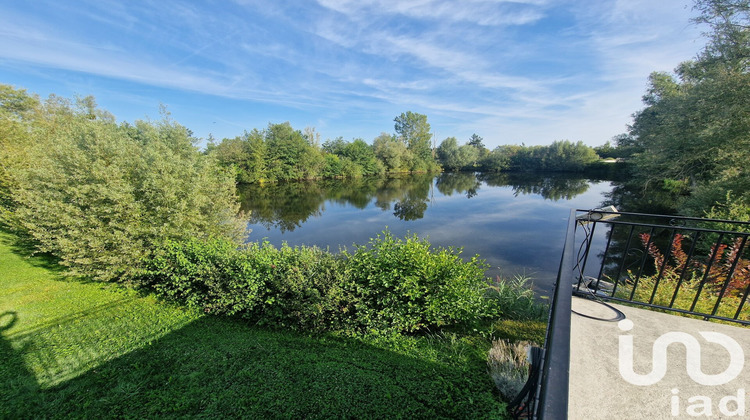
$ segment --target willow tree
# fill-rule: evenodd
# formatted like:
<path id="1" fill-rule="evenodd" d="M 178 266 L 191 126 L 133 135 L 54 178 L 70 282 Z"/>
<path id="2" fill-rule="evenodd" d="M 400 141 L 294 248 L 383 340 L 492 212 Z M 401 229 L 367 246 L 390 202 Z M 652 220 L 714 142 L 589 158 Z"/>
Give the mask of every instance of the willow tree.
<path id="1" fill-rule="evenodd" d="M 236 217 L 239 208 L 232 174 L 220 169 L 211 157 L 201 154 L 187 129 L 171 120 L 166 113 L 162 120 L 118 124 L 112 115 L 98 109 L 93 98 L 87 97 L 74 102 L 54 97 L 36 107 L 33 117 L 19 117 L 26 127 L 25 133 L 34 140 L 26 143 L 21 139 L 5 139 L 18 147 L 5 153 L 6 170 L 12 180 L 9 190 L 12 206 L 6 206 L 15 227 L 31 236 L 39 250 L 54 255 L 75 274 L 102 280 L 127 280 L 145 258 L 150 258 L 166 241 L 202 237 L 225 237 L 240 241 L 244 234 L 244 224 Z"/>

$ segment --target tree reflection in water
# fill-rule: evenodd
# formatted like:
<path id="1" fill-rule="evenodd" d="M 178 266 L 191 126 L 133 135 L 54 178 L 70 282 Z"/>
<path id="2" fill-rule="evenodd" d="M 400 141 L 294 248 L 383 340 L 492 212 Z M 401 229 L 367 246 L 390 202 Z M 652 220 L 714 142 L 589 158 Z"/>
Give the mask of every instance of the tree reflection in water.
<path id="1" fill-rule="evenodd" d="M 250 223 L 262 225 L 268 229 L 277 229 L 282 232 L 293 231 L 312 217 L 319 217 L 325 210 L 326 203 L 337 203 L 363 209 L 371 204 L 384 211 L 393 210 L 393 215 L 406 222 L 424 218 L 434 192 L 433 185 L 443 196 L 464 195 L 469 199 L 478 195 L 483 184 L 492 187 L 511 186 L 515 196 L 531 194 L 539 195 L 548 200 L 568 200 L 588 190 L 591 180 L 572 175 L 520 173 L 480 174 L 460 172 L 456 173 L 444 173 L 436 176 L 431 174 L 408 174 L 385 177 L 368 177 L 353 179 L 294 182 L 265 185 L 241 185 L 239 189 L 242 210 L 250 213 Z"/>

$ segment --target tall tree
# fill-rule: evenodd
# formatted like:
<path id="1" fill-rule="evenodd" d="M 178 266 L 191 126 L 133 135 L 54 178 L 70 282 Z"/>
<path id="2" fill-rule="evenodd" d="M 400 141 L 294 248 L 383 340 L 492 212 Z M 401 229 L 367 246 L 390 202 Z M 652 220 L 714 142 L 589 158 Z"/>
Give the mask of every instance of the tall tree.
<path id="1" fill-rule="evenodd" d="M 430 125 L 427 121 L 427 116 L 422 114 L 407 111 L 394 119 L 395 123 L 395 130 L 399 137 L 399 139 L 405 143 L 410 151 L 418 158 L 427 161 L 432 159 L 432 150 L 430 141 L 432 137 L 430 130 Z"/>
<path id="2" fill-rule="evenodd" d="M 645 185 L 661 185 L 682 193 L 691 193 L 692 197 L 682 204 L 684 212 L 700 215 L 715 205 L 737 205 L 750 217 L 750 174 L 746 168 L 750 155 L 750 9 L 747 0 L 697 0 L 695 8 L 701 13 L 694 21 L 709 25 L 709 42 L 696 59 L 681 64 L 672 75 L 664 73 L 652 73 L 644 100 L 645 108 L 635 114 L 630 131 L 633 140 L 630 144 L 637 152 L 634 159 L 638 174 Z"/>
<path id="3" fill-rule="evenodd" d="M 483 138 L 475 133 L 474 132 L 470 138 L 467 144 L 474 147 L 478 149 L 484 149 L 485 145 L 483 143 Z"/>

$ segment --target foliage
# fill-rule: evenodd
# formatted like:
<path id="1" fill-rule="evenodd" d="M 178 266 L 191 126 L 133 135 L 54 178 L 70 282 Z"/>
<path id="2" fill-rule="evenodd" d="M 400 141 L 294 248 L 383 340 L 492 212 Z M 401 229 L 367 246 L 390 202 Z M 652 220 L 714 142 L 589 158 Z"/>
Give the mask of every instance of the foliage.
<path id="1" fill-rule="evenodd" d="M 414 331 L 475 320 L 484 313 L 483 292 L 486 286 L 484 275 L 485 263 L 474 256 L 467 263 L 461 260 L 457 251 L 451 248 L 432 250 L 429 243 L 414 236 L 404 239 L 396 239 L 387 231 L 370 241 L 368 245 L 356 246 L 353 253 L 344 252 L 347 259 L 346 273 L 347 281 L 345 288 L 355 297 L 354 306 L 357 320 L 364 328 L 381 330 Z"/>
<path id="2" fill-rule="evenodd" d="M 467 145 L 474 147 L 477 151 L 480 159 L 485 157 L 489 152 L 489 151 L 485 146 L 483 142 L 483 138 L 475 133 L 472 135 L 467 143 Z"/>
<path id="3" fill-rule="evenodd" d="M 299 130 L 294 130 L 288 122 L 281 124 L 270 124 L 265 133 L 266 153 L 264 157 L 267 178 L 272 181 L 281 181 L 311 179 L 317 177 L 325 162 L 321 154 Z"/>
<path id="4" fill-rule="evenodd" d="M 468 144 L 460 146 L 457 145 L 457 141 L 455 137 L 450 137 L 443 140 L 436 151 L 438 159 L 443 168 L 454 171 L 465 169 L 472 169 L 479 157 L 480 151 L 476 146 Z M 481 137 L 479 142 L 481 145 Z"/>
<path id="5" fill-rule="evenodd" d="M 144 267 L 138 278 L 139 285 L 152 288 L 159 295 L 201 310 L 206 313 L 233 315 L 253 310 L 259 301 L 269 268 L 258 266 L 251 255 L 238 250 L 236 244 L 230 241 L 216 239 L 204 240 L 189 239 L 185 241 L 168 241 L 156 255 L 145 262 Z"/>
<path id="6" fill-rule="evenodd" d="M 23 89 L 16 89 L 8 85 L 0 84 L 0 224 L 13 225 L 13 216 L 12 212 L 15 207 L 13 197 L 13 189 L 17 188 L 12 167 L 25 165 L 28 161 L 25 150 L 32 142 L 32 122 L 36 121 L 39 117 L 40 102 L 38 97 L 29 94 Z"/>
<path id="7" fill-rule="evenodd" d="M 403 122 L 395 124 L 402 135 L 398 139 L 395 135 L 381 134 L 370 145 L 360 138 L 349 142 L 340 137 L 319 144 L 319 134 L 311 128 L 306 128 L 306 133 L 296 130 L 287 122 L 280 124 L 270 124 L 263 132 L 256 129 L 239 137 L 222 140 L 218 145 L 210 141 L 206 149 L 206 154 L 213 156 L 224 166 L 230 168 L 235 172 L 237 182 L 242 184 L 326 178 L 355 178 L 363 176 L 380 175 L 387 172 L 437 172 L 439 167 L 433 158 L 429 140 L 431 136 L 425 115 L 409 113 L 402 114 Z"/>
<path id="8" fill-rule="evenodd" d="M 232 242 L 224 240 L 169 242 L 158 256 L 148 261 L 140 279 L 141 284 L 155 290 L 160 296 L 201 309 L 204 313 L 235 315 L 254 320 L 257 324 L 296 330 L 316 331 L 340 329 L 340 315 L 346 304 L 341 302 L 341 274 L 344 269 L 340 258 L 314 247 L 291 248 L 285 245 L 278 249 L 267 243 L 251 243 L 239 249 Z"/>
<path id="9" fill-rule="evenodd" d="M 494 340 L 488 354 L 487 361 L 488 369 L 496 387 L 505 400 L 512 401 L 520 393 L 529 377 L 529 362 L 527 356 L 527 350 L 532 344 L 526 341 L 516 342 L 512 342 L 505 340 Z"/>
<path id="10" fill-rule="evenodd" d="M 742 257 L 745 250 L 743 238 L 738 235 L 729 245 L 722 243 L 715 243 L 711 246 L 705 261 L 697 258 L 688 259 L 688 255 L 684 250 L 683 241 L 687 239 L 683 234 L 676 233 L 669 248 L 671 259 L 665 256 L 652 241 L 650 234 L 644 233 L 640 235 L 642 244 L 654 262 L 655 268 L 662 277 L 677 281 L 682 278 L 691 281 L 698 279 L 706 285 L 709 290 L 723 297 L 730 295 L 741 297 L 750 283 L 750 261 Z M 723 295 L 721 291 L 727 284 Z M 733 277 L 728 278 L 731 272 Z"/>
<path id="11" fill-rule="evenodd" d="M 514 171 L 559 171 L 580 172 L 600 159 L 593 149 L 579 141 L 575 143 L 565 140 L 553 142 L 550 146 L 520 146 L 516 145 L 500 146 L 488 154 L 480 163 L 480 168 L 485 171 L 494 172 L 509 170 Z"/>
<path id="12" fill-rule="evenodd" d="M 162 121 L 115 124 L 113 116 L 97 109 L 92 97 L 81 99 L 75 104 L 61 98 L 51 98 L 35 111 L 41 116 L 22 121 L 31 129 L 33 141 L 16 138 L 6 140 L 15 147 L 3 149 L 8 155 L 6 170 L 11 176 L 12 208 L 5 207 L 16 230 L 25 232 L 35 240 L 39 250 L 56 256 L 73 273 L 101 280 L 127 279 L 141 260 L 170 239 L 185 239 L 193 237 L 225 237 L 238 240 L 244 235 L 244 226 L 236 217 L 238 206 L 232 174 L 219 170 L 212 159 L 200 154 L 187 130 L 165 116 Z"/>
<path id="13" fill-rule="evenodd" d="M 257 320 L 259 325 L 267 325 L 277 328 L 305 331 L 329 331 L 345 329 L 349 321 L 350 298 L 342 289 L 345 261 L 338 256 L 315 247 L 290 247 L 284 244 L 279 250 L 264 242 L 264 244 L 250 244 L 245 252 L 255 259 L 256 272 L 265 282 L 260 296 L 262 303 L 246 315 L 248 319 Z"/>
<path id="14" fill-rule="evenodd" d="M 750 68 L 748 61 L 750 46 L 750 11 L 746 1 L 728 0 L 697 0 L 695 8 L 700 14 L 694 21 L 709 25 L 708 43 L 696 59 L 682 63 L 673 73 L 652 73 L 644 100 L 646 107 L 635 114 L 627 145 L 634 152 L 637 180 L 645 188 L 656 189 L 663 185 L 664 180 L 680 182 L 687 186 L 689 197 L 681 190 L 674 201 L 683 214 L 702 216 L 731 190 L 736 193 L 739 205 L 748 206 L 748 198 L 745 193 L 750 185 L 746 162 L 750 159 L 750 107 L 747 100 L 750 96 Z"/>
<path id="15" fill-rule="evenodd" d="M 615 295 L 622 298 L 643 302 L 706 314 L 712 314 L 719 299 L 722 299 L 715 315 L 733 319 L 744 298 L 744 293 L 750 283 L 750 263 L 743 255 L 747 248 L 742 249 L 742 240 L 732 240 L 730 244 L 716 244 L 705 246 L 704 241 L 694 244 L 691 237 L 675 234 L 670 244 L 656 244 L 656 238 L 647 233 L 638 235 L 648 257 L 653 263 L 652 271 L 640 270 L 637 274 L 628 269 L 628 280 L 619 283 Z M 750 320 L 750 307 L 744 305 L 738 319 Z M 694 255 L 689 258 L 685 248 L 694 248 Z M 735 266 L 733 276 L 726 282 L 732 266 Z M 725 283 L 726 291 L 722 294 Z"/>
<path id="16" fill-rule="evenodd" d="M 460 257 L 460 252 L 452 249 L 432 249 L 429 243 L 414 236 L 403 239 L 394 238 L 386 231 L 366 245 L 355 246 L 355 251 L 332 254 L 314 247 L 289 247 L 285 245 L 278 249 L 267 243 L 259 244 L 252 243 L 241 249 L 224 240 L 169 242 L 156 257 L 147 261 L 138 282 L 156 291 L 160 295 L 210 313 L 237 315 L 250 319 L 261 325 L 308 331 L 384 331 L 407 332 L 474 322 L 487 317 L 530 317 L 538 307 L 533 304 L 533 293 L 521 283 L 510 285 L 492 296 L 486 296 L 485 265 L 476 256 L 465 262 Z"/>
<path id="17" fill-rule="evenodd" d="M 405 144 L 397 140 L 394 136 L 383 133 L 373 140 L 373 149 L 376 156 L 383 164 L 387 172 L 408 172 L 410 167 L 410 163 L 413 159 L 412 153 L 407 148 Z"/>
<path id="18" fill-rule="evenodd" d="M 530 281 L 529 277 L 522 275 L 516 275 L 511 278 L 503 278 L 497 276 L 496 281 L 490 284 L 485 294 L 488 303 L 488 307 L 493 318 L 499 318 L 519 320 L 541 320 L 547 315 L 547 309 L 546 305 L 541 305 L 537 300 L 533 290 L 529 285 Z"/>
<path id="19" fill-rule="evenodd" d="M 384 169 L 382 165 L 376 158 L 373 149 L 361 139 L 355 139 L 354 141 L 345 145 L 339 152 L 340 155 L 347 158 L 356 165 L 360 166 L 362 175 L 376 175 L 382 173 Z"/>
<path id="20" fill-rule="evenodd" d="M 395 130 L 400 141 L 402 141 L 413 154 L 416 159 L 426 162 L 432 161 L 432 154 L 430 125 L 427 121 L 427 116 L 422 114 L 407 111 L 394 119 L 395 123 Z"/>
<path id="21" fill-rule="evenodd" d="M 494 395 L 492 382 L 486 372 L 486 353 L 491 344 L 483 337 L 436 334 L 420 337 L 395 335 L 360 337 L 324 335 L 313 337 L 287 331 L 270 331 L 248 325 L 245 321 L 206 316 L 113 287 L 103 288 L 101 284 L 63 281 L 38 257 L 24 258 L 11 251 L 1 234 L 0 257 L 4 267 L 0 274 L 0 396 L 0 418 L 98 418 L 105 416 L 130 418 L 196 417 L 217 418 L 245 417 L 250 418 L 381 418 L 430 416 L 436 418 L 502 418 L 505 404 Z"/>

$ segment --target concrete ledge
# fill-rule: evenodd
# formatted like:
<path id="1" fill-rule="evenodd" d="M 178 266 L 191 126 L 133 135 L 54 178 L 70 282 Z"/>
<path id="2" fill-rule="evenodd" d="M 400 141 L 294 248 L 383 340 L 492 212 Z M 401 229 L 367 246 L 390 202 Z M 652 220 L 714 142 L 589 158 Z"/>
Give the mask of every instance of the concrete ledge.
<path id="1" fill-rule="evenodd" d="M 643 419 L 750 418 L 750 328 L 720 324 L 615 304 L 609 304 L 624 314 L 625 322 L 606 322 L 617 318 L 618 313 L 595 301 L 574 297 L 572 307 L 569 412 L 569 419 Z M 654 364 L 654 354 L 659 354 L 657 340 L 665 350 L 666 357 Z M 628 348 L 632 348 L 632 370 L 628 368 Z M 712 378 L 718 384 L 700 384 L 695 377 L 704 382 Z M 708 341 L 706 338 L 724 340 L 724 344 Z M 645 380 L 655 366 L 655 371 L 651 381 Z M 704 337 L 701 332 L 720 333 Z M 695 363 L 688 363 L 688 356 L 692 356 Z M 659 369 L 666 371 L 660 380 Z M 620 362 L 624 363 L 623 375 L 620 370 Z M 620 341 L 624 352 L 621 358 Z M 627 344 L 632 339 L 632 347 Z"/>

